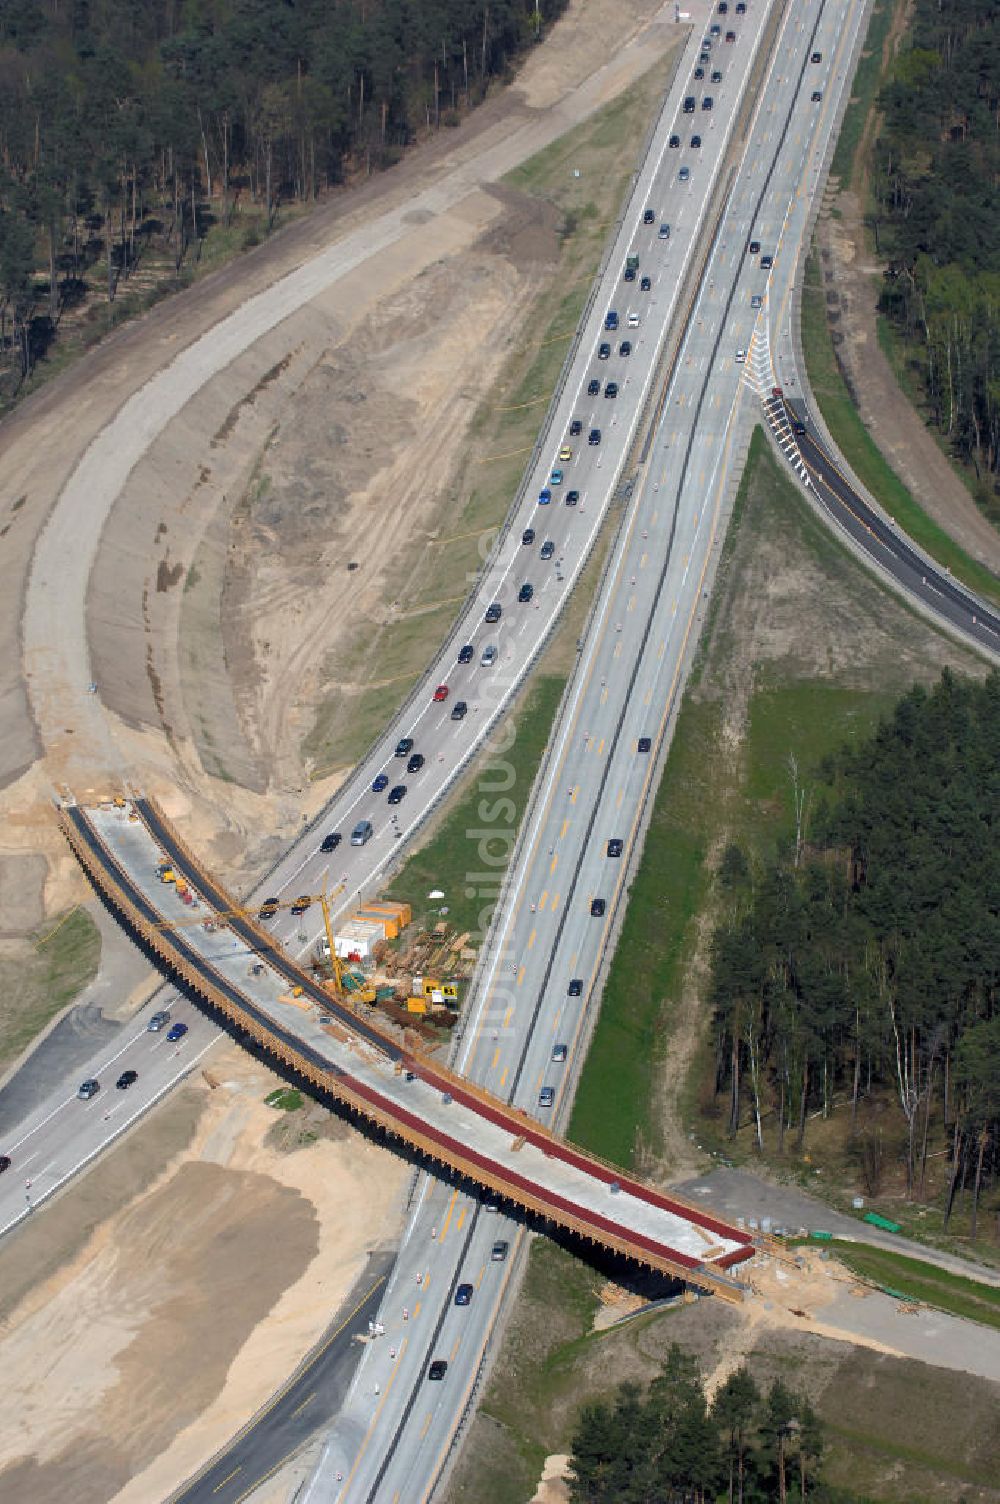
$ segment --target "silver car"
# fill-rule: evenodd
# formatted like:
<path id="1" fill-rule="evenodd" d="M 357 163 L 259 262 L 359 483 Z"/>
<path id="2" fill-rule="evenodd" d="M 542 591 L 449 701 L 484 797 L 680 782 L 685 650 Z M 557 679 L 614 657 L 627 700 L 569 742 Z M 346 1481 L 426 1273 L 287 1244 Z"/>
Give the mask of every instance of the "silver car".
<path id="1" fill-rule="evenodd" d="M 481 666 L 487 668 L 492 666 L 495 662 L 497 658 L 497 649 L 495 645 L 489 645 L 484 648 L 481 657 Z"/>
<path id="2" fill-rule="evenodd" d="M 169 1023 L 171 1016 L 169 1010 L 161 1010 L 154 1013 L 151 1017 L 147 1026 L 148 1032 L 159 1032 Z"/>

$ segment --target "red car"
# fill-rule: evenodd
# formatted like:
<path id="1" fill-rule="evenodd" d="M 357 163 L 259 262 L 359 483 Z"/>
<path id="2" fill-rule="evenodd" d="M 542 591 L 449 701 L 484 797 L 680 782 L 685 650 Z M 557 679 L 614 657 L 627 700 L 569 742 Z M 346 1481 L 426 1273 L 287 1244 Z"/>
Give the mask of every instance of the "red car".
<path id="1" fill-rule="evenodd" d="M 434 692 L 433 699 L 436 702 L 443 702 L 448 698 L 449 692 L 448 684 L 439 684 Z"/>

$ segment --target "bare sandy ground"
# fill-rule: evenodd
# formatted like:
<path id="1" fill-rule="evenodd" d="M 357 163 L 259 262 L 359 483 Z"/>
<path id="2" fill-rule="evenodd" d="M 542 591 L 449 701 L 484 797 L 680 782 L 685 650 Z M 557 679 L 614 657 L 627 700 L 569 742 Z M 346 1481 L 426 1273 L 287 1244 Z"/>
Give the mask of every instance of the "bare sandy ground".
<path id="1" fill-rule="evenodd" d="M 159 1113 L 139 1131 L 148 1141 L 149 1184 L 119 1198 L 106 1194 L 106 1212 L 62 1265 L 52 1258 L 37 1285 L 26 1272 L 33 1248 L 13 1243 L 0 1254 L 0 1272 L 10 1304 L 0 1337 L 0 1359 L 9 1411 L 18 1418 L 0 1442 L 0 1496 L 42 1503 L 69 1498 L 137 1504 L 164 1497 L 232 1435 L 317 1339 L 364 1264 L 367 1252 L 395 1229 L 406 1166 L 344 1125 L 310 1108 L 324 1136 L 302 1148 L 274 1146 L 275 1124 L 294 1135 L 304 1114 L 281 1117 L 262 1102 L 276 1078 L 232 1046 L 213 1065 L 214 1090 L 203 1080 L 169 1106 L 175 1136 L 191 1138 L 158 1168 Z"/>
<path id="2" fill-rule="evenodd" d="M 521 330 L 521 309 L 545 268 L 492 233 L 510 214 L 510 200 L 490 190 L 502 174 L 613 97 L 650 67 L 675 38 L 658 0 L 578 0 L 517 78 L 456 132 L 444 132 L 383 178 L 330 202 L 260 249 L 126 329 L 23 406 L 0 432 L 9 518 L 3 533 L 0 653 L 0 806 L 16 812 L 52 857 L 45 804 L 53 788 L 88 793 L 129 776 L 174 799 L 191 835 L 222 865 L 250 842 L 286 837 L 303 813 L 330 795 L 339 775 L 308 791 L 301 747 L 315 697 L 332 672 L 349 674 L 361 632 L 392 608 L 411 549 L 446 516 L 473 413 Z M 163 385 L 163 402 L 137 406 L 137 394 L 181 356 L 204 373 L 170 421 L 181 386 Z M 28 564 L 23 676 L 16 645 Z M 242 340 L 231 332 L 260 323 L 263 333 Z M 217 339 L 195 344 L 205 329 L 225 330 Z M 71 509 L 56 527 L 58 497 Z M 288 295 L 296 276 L 308 293 Z M 277 315 L 257 315 L 272 297 Z"/>

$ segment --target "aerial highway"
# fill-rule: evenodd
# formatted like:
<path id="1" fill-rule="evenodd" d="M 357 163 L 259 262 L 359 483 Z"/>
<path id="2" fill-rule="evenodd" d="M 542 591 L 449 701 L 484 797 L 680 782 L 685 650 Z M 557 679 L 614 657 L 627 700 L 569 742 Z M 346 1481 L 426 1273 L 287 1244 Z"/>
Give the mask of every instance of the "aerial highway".
<path id="1" fill-rule="evenodd" d="M 856 7 L 816 2 L 786 9 L 731 195 L 712 242 L 692 311 L 598 607 L 536 788 L 536 796 L 483 960 L 455 1064 L 459 1070 L 550 1122 L 564 1123 L 593 1017 L 603 959 L 627 893 L 629 867 L 679 699 L 748 427 L 760 412 L 748 354 L 763 337 L 771 270 L 761 260 L 792 252 L 801 183 L 813 186 L 833 127 L 862 18 Z M 427 1498 L 446 1468 L 462 1418 L 467 1413 L 509 1285 L 489 1279 L 489 1250 L 498 1233 L 517 1250 L 525 1237 L 520 1224 L 446 1184 L 423 1180 L 383 1306 L 386 1340 L 368 1347 L 348 1399 L 328 1438 L 309 1499 L 386 1500 Z M 429 1376 L 435 1360 L 449 1365 L 440 1381 Z M 456 1303 L 463 1284 L 475 1290 L 468 1305 Z"/>
<path id="2" fill-rule="evenodd" d="M 676 316 L 700 251 L 713 191 L 769 8 L 756 0 L 740 20 L 740 42 L 724 60 L 723 85 L 711 85 L 709 70 L 693 116 L 683 116 L 683 101 L 691 86 L 691 55 L 683 64 L 655 129 L 578 334 L 573 357 L 543 428 L 534 461 L 465 609 L 420 685 L 324 814 L 299 837 L 253 897 L 329 890 L 334 913 L 344 913 L 393 864 L 498 722 L 537 656 L 594 546 Z M 62 1185 L 187 1069 L 194 1055 L 195 1031 L 175 1059 L 173 1075 L 163 1069 L 146 1029 L 153 1012 L 166 1008 L 191 1023 L 190 1004 L 166 988 L 138 1018 L 125 1042 L 100 1052 L 80 1074 L 100 1080 L 106 1092 L 109 1072 L 135 1069 L 139 1078 L 109 1118 L 90 1103 L 82 1125 L 75 1080 L 62 1083 L 13 1135 L 15 1170 L 22 1151 L 47 1168 L 32 1188 L 37 1207 L 54 1185 Z M 69 484 L 42 540 L 33 573 L 30 611 L 50 612 L 54 596 L 67 593 L 66 560 L 76 568 L 89 545 L 77 542 L 79 487 L 119 485 L 137 435 L 128 412 L 98 438 Z M 302 954 L 316 941 L 319 923 L 314 909 L 306 924 L 282 911 L 273 926 L 276 937 Z M 180 356 L 180 390 L 199 381 L 236 336 L 227 332 L 225 341 Z M 28 1213 L 23 1185 L 13 1176 L 0 1178 L 0 1232 Z M 66 674 L 84 684 L 90 678 L 83 626 L 66 638 L 65 652 L 83 657 Z M 307 269 L 282 294 L 292 302 L 319 274 Z M 109 743 L 109 791 L 128 784 Z M 91 696 L 79 708 L 98 739 L 104 736 Z M 362 818 L 371 821 L 372 837 L 361 846 L 351 845 L 351 832 Z M 628 255 L 640 255 L 636 282 L 622 284 Z M 677 118 L 687 121 L 682 147 L 669 145 Z M 618 331 L 603 329 L 610 308 L 619 313 Z M 210 1025 L 198 1025 L 198 1047 L 211 1041 Z M 141 409 L 143 430 L 164 416 Z M 389 795 L 395 787 L 406 787 L 400 803 L 389 805 Z M 97 462 L 110 445 L 114 461 L 102 470 Z M 405 771 L 414 754 L 425 759 L 418 772 Z M 676 181 L 681 165 L 691 174 L 681 192 Z M 609 345 L 609 357 L 594 365 L 600 344 Z M 502 610 L 498 622 L 484 620 L 494 604 Z M 530 602 L 517 599 L 526 583 L 533 588 Z M 569 462 L 557 457 L 565 442 L 573 451 Z M 340 837 L 334 851 L 323 850 L 326 837 Z M 618 385 L 618 398 L 604 396 L 609 381 Z M 474 649 L 470 662 L 458 662 L 465 646 Z M 696 55 L 698 38 L 692 33 L 687 53 Z M 462 719 L 453 718 L 459 702 L 468 707 Z M 437 686 L 447 686 L 447 699 L 435 699 Z M 716 101 L 712 110 L 700 109 L 705 96 Z M 670 238 L 660 238 L 660 224 L 670 224 Z M 146 406 L 159 390 L 143 389 Z M 600 443 L 589 444 L 591 430 L 600 431 Z M 552 557 L 541 558 L 545 543 L 552 543 Z"/>

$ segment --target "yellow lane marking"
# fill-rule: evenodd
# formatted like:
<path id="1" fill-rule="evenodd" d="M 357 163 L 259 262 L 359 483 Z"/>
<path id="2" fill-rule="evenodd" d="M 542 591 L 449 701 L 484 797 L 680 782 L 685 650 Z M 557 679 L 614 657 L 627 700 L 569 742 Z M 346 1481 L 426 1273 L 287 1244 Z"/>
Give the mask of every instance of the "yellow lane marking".
<path id="1" fill-rule="evenodd" d="M 345 1484 L 343 1492 L 348 1494 L 351 1483 L 358 1470 L 370 1440 L 378 1425 L 381 1413 L 390 1393 L 397 1374 L 401 1371 L 402 1363 L 398 1363 L 393 1369 L 389 1380 L 382 1394 L 367 1432 L 356 1456 L 353 1466 Z M 400 1359 L 406 1347 L 408 1339 L 403 1337 L 398 1350 Z M 414 1318 L 418 1314 L 420 1306 L 419 1301 L 413 1312 Z"/>
<path id="2" fill-rule="evenodd" d="M 603 752 L 605 742 L 605 738 L 601 737 L 597 750 L 599 757 Z"/>
<path id="3" fill-rule="evenodd" d="M 550 867 L 550 877 L 554 872 L 558 863 L 558 855 L 554 855 L 551 862 Z"/>
<path id="4" fill-rule="evenodd" d="M 538 910 L 540 911 L 544 910 L 548 897 L 548 890 L 544 889 L 538 904 Z"/>
<path id="5" fill-rule="evenodd" d="M 422 1441 L 425 1437 L 430 1427 L 433 1416 L 433 1411 L 428 1411 L 421 1429 L 419 1439 Z"/>
<path id="6" fill-rule="evenodd" d="M 554 895 L 552 903 L 552 911 L 554 914 L 556 910 L 560 901 L 560 896 L 558 893 Z"/>
<path id="7" fill-rule="evenodd" d="M 578 793 L 578 787 L 574 786 L 571 791 L 570 796 L 570 802 L 575 805 Z"/>
<path id="8" fill-rule="evenodd" d="M 513 1012 L 513 1006 L 509 1006 L 504 1016 L 503 1023 L 503 1027 L 506 1029 L 509 1025 Z"/>
<path id="9" fill-rule="evenodd" d="M 315 1392 L 313 1392 L 294 1410 L 290 1413 L 292 1417 L 296 1416 L 310 1404 L 316 1397 Z"/>
<path id="10" fill-rule="evenodd" d="M 560 832 L 560 840 L 566 835 L 568 828 L 569 823 L 568 819 L 564 819 Z"/>
<path id="11" fill-rule="evenodd" d="M 523 985 L 526 972 L 525 966 L 521 965 L 518 972 L 517 981 L 517 985 L 519 986 Z"/>
<path id="12" fill-rule="evenodd" d="M 508 1074 L 508 1070 L 509 1069 L 505 1068 L 502 1074 L 500 1082 L 501 1089 L 505 1086 Z"/>
<path id="13" fill-rule="evenodd" d="M 440 1241 L 443 1242 L 447 1233 L 459 1192 L 456 1188 L 452 1194 L 449 1204 L 442 1226 L 440 1234 Z"/>
<path id="14" fill-rule="evenodd" d="M 467 1209 L 464 1205 L 460 1210 L 456 1223 L 456 1233 L 460 1232 L 466 1216 Z"/>
<path id="15" fill-rule="evenodd" d="M 500 1049 L 498 1045 L 494 1053 L 490 1069 L 495 1069 L 498 1064 L 500 1055 Z"/>
<path id="16" fill-rule="evenodd" d="M 530 950 L 534 945 L 537 933 L 537 929 L 532 929 L 527 944 L 527 949 Z"/>
<path id="17" fill-rule="evenodd" d="M 219 1492 L 228 1483 L 232 1480 L 241 1469 L 241 1466 L 238 1466 L 212 1490 L 213 1494 Z"/>

